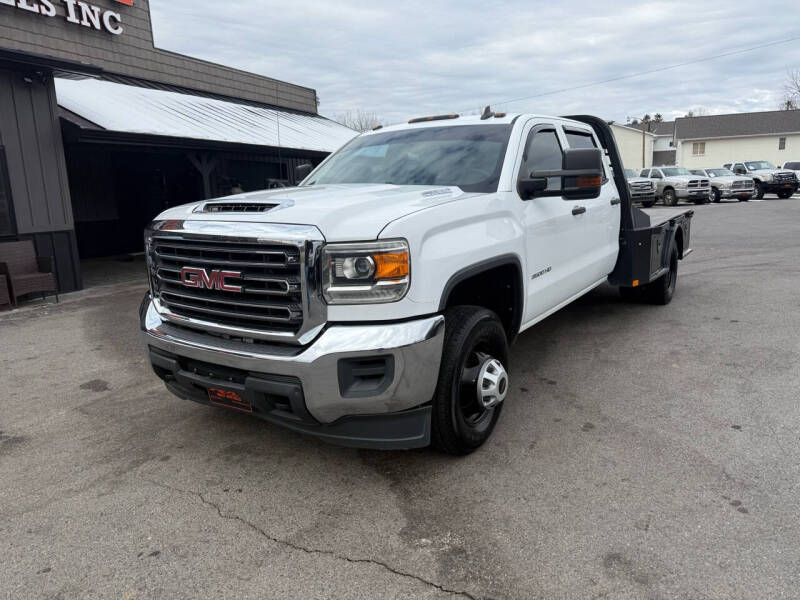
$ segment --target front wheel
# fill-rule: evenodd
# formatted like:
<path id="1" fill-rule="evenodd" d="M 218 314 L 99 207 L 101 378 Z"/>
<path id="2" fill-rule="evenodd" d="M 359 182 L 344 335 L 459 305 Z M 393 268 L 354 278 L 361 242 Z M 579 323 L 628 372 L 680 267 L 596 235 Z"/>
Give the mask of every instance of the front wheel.
<path id="1" fill-rule="evenodd" d="M 754 185 L 754 196 L 758 199 L 763 199 L 765 192 L 763 186 L 760 182 L 756 181 Z"/>
<path id="2" fill-rule="evenodd" d="M 786 199 L 790 198 L 794 193 L 793 190 L 783 190 L 777 193 L 779 199 Z"/>
<path id="3" fill-rule="evenodd" d="M 676 206 L 678 203 L 678 199 L 676 194 L 674 190 L 669 189 L 664 192 L 663 199 L 664 205 L 672 206 Z"/>
<path id="4" fill-rule="evenodd" d="M 498 419 L 509 388 L 508 363 L 508 345 L 505 332 L 498 318 L 492 311 L 477 306 L 458 306 L 448 309 L 445 315 L 445 341 L 436 392 L 433 399 L 432 430 L 432 442 L 435 447 L 444 452 L 455 455 L 466 455 L 480 447 L 490 436 Z"/>
<path id="5" fill-rule="evenodd" d="M 721 193 L 718 189 L 714 188 L 712 191 L 713 202 L 718 203 L 720 203 L 721 199 Z"/>

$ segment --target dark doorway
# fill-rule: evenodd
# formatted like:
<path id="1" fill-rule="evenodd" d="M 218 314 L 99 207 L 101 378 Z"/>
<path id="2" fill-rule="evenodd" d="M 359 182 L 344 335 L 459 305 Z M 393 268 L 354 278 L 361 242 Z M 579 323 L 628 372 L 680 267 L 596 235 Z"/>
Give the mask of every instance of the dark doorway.
<path id="1" fill-rule="evenodd" d="M 129 149 L 95 144 L 77 144 L 66 146 L 66 157 L 79 253 L 81 258 L 88 258 L 142 252 L 143 229 L 157 214 L 167 208 L 203 199 L 202 179 L 184 153 L 137 147 Z"/>

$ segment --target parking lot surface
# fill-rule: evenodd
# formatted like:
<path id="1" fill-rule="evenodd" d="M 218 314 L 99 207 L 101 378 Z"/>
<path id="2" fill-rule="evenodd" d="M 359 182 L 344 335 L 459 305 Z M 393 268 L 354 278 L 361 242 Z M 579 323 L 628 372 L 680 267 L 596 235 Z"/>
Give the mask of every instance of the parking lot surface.
<path id="1" fill-rule="evenodd" d="M 800 199 L 697 206 L 691 237 L 695 253 L 681 264 L 676 297 L 667 308 L 624 303 L 611 286 L 599 289 L 521 335 L 512 353 L 512 389 L 494 436 L 482 450 L 459 460 L 430 451 L 382 452 L 335 448 L 235 413 L 204 407 L 172 397 L 150 371 L 138 333 L 137 309 L 146 286 L 142 280 L 75 295 L 59 304 L 0 314 L 2 393 L 0 422 L 0 596 L 11 598 L 633 598 L 797 598 L 800 587 L 800 250 Z"/>

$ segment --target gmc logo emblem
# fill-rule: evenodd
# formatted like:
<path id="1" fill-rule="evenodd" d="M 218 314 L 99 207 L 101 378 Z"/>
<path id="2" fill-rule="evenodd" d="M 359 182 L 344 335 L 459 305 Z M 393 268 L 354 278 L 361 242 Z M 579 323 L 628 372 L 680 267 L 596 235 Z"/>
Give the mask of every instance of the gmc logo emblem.
<path id="1" fill-rule="evenodd" d="M 241 272 L 220 270 L 215 269 L 208 271 L 201 268 L 185 267 L 181 269 L 181 280 L 183 285 L 192 288 L 208 288 L 206 289 L 234 292 L 243 292 L 242 286 L 234 285 L 226 283 L 226 278 L 238 278 L 242 276 Z"/>

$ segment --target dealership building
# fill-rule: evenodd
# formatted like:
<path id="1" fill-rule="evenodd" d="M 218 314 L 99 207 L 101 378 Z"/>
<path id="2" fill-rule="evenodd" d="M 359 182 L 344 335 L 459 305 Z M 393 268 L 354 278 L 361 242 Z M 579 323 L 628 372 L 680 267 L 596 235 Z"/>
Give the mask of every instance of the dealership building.
<path id="1" fill-rule="evenodd" d="M 356 132 L 318 115 L 315 90 L 165 51 L 154 47 L 148 0 L 0 0 L 0 241 L 31 239 L 40 256 L 53 256 L 60 291 L 81 289 L 81 259 L 140 252 L 143 227 L 159 212 L 173 205 L 244 191 L 295 184 L 295 168 L 302 163 L 318 164 L 325 156 L 352 138 Z"/>

